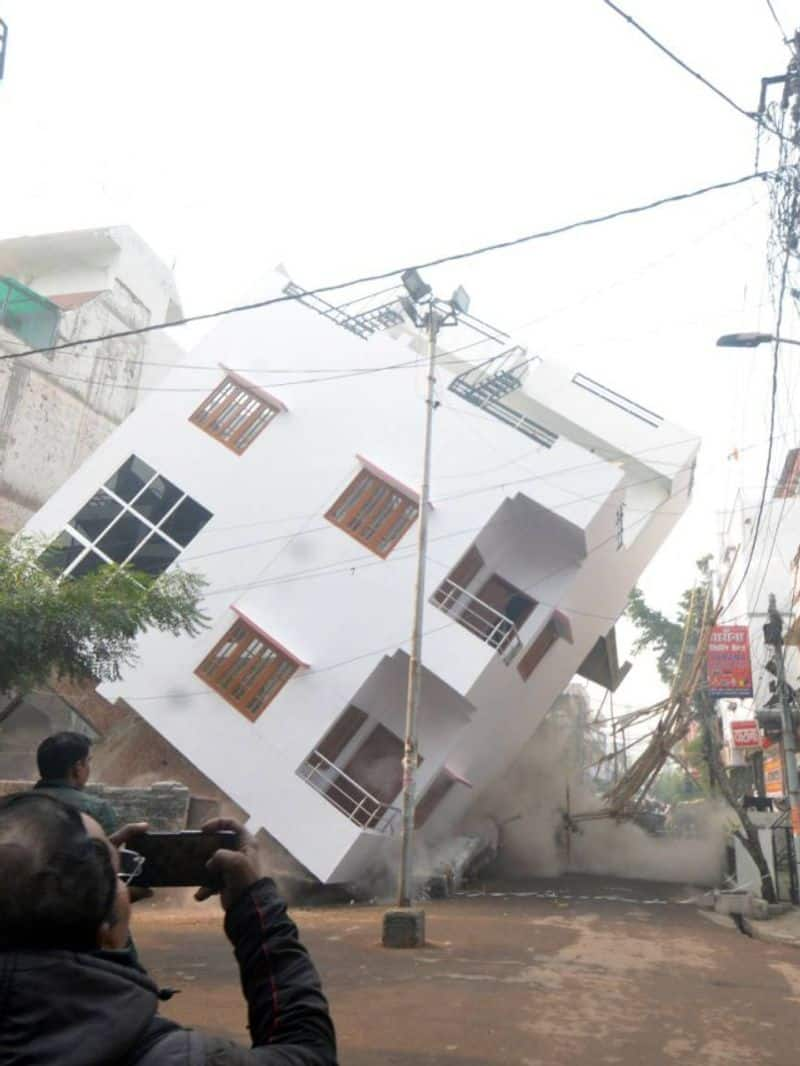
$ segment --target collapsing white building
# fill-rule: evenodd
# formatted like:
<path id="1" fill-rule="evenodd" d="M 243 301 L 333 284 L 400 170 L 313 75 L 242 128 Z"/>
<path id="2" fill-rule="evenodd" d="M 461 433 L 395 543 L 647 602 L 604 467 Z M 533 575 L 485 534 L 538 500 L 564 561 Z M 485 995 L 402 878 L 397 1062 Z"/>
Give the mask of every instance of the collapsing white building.
<path id="1" fill-rule="evenodd" d="M 134 708 L 323 882 L 356 880 L 378 862 L 399 827 L 402 743 L 424 416 L 423 371 L 395 302 L 354 316 L 307 295 L 278 275 L 273 290 L 299 299 L 225 319 L 111 436 L 33 518 L 28 529 L 55 537 L 49 565 L 78 575 L 111 560 L 158 574 L 173 564 L 204 573 L 210 628 L 195 638 L 150 633 L 140 641 L 138 663 L 101 692 Z M 516 347 L 503 335 L 487 329 L 473 364 L 441 354 L 435 432 L 419 739 L 417 827 L 422 838 L 433 842 L 460 822 L 478 790 L 504 771 L 576 672 L 614 688 L 620 680 L 612 625 L 625 608 L 628 592 L 689 503 L 698 440 L 661 417 L 582 374 L 570 376 Z"/>

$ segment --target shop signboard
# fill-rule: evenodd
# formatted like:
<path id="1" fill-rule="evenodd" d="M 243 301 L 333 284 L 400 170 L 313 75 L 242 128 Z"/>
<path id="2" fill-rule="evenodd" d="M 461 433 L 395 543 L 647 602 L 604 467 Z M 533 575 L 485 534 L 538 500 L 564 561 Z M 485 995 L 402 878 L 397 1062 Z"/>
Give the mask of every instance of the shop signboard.
<path id="1" fill-rule="evenodd" d="M 735 720 L 730 723 L 732 745 L 736 750 L 759 749 L 762 743 L 761 734 L 758 724 L 755 720 Z"/>
<path id="2" fill-rule="evenodd" d="M 753 696 L 749 641 L 749 632 L 747 626 L 715 626 L 711 632 L 708 648 L 707 663 L 708 685 L 709 696 L 713 699 L 726 698 L 747 698 Z"/>

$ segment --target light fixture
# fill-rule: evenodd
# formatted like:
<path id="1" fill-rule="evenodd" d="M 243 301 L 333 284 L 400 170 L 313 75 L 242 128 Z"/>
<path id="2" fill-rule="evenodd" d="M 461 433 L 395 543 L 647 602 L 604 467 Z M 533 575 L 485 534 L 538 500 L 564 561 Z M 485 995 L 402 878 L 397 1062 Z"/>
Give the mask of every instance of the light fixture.
<path id="1" fill-rule="evenodd" d="M 774 337 L 769 334 L 750 332 L 743 332 L 724 335 L 719 337 L 716 342 L 716 345 L 722 347 L 731 347 L 744 348 L 755 347 L 763 343 L 767 343 L 773 341 Z"/>
<path id="2" fill-rule="evenodd" d="M 468 312 L 470 304 L 470 298 L 463 286 L 459 286 L 453 293 L 450 303 L 454 311 L 458 313 L 465 314 Z"/>
<path id="3" fill-rule="evenodd" d="M 429 297 L 432 291 L 431 286 L 424 282 L 419 273 L 415 268 L 410 268 L 401 273 L 401 280 L 413 302 L 420 302 Z"/>

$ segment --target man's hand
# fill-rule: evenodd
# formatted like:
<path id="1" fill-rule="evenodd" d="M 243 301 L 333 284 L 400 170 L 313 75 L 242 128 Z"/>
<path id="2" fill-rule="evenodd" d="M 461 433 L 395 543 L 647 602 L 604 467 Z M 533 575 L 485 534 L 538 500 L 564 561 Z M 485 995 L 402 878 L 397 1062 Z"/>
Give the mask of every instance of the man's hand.
<path id="1" fill-rule="evenodd" d="M 149 822 L 139 822 L 137 823 L 130 823 L 123 826 L 114 833 L 109 836 L 109 840 L 114 846 L 118 848 L 125 845 L 133 837 L 146 833 L 149 829 Z"/>
<path id="2" fill-rule="evenodd" d="M 242 825 L 233 819 L 217 818 L 202 825 L 202 832 L 212 833 L 224 830 L 229 830 L 237 833 L 239 844 L 238 850 L 222 849 L 217 850 L 207 864 L 208 871 L 221 883 L 220 896 L 223 908 L 227 911 L 249 887 L 261 878 L 260 866 L 257 846 L 254 838 Z M 202 885 L 195 894 L 195 899 L 204 900 L 215 894 L 217 889 Z"/>
<path id="3" fill-rule="evenodd" d="M 109 837 L 110 842 L 117 848 L 124 846 L 130 839 L 147 832 L 149 828 L 149 822 L 137 822 L 124 825 Z M 151 888 L 132 885 L 128 888 L 129 898 L 133 904 L 152 897 L 154 893 Z"/>

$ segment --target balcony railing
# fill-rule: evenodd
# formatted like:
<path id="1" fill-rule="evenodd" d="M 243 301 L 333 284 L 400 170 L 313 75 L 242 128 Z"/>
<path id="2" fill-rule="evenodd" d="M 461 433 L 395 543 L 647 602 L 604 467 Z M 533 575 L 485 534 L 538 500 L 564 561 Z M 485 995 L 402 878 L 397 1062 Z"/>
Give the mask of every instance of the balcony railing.
<path id="1" fill-rule="evenodd" d="M 542 445 L 550 449 L 558 438 L 556 434 L 505 402 L 505 397 L 521 388 L 524 376 L 532 362 L 539 358 L 529 356 L 524 348 L 515 346 L 461 373 L 448 385 L 451 391 Z"/>
<path id="2" fill-rule="evenodd" d="M 49 347 L 54 340 L 60 316 L 60 309 L 50 301 L 9 277 L 0 277 L 0 325 L 16 335 L 29 346 L 34 348 Z"/>
<path id="3" fill-rule="evenodd" d="M 658 428 L 663 422 L 663 417 L 581 373 L 576 373 L 573 377 L 573 383 L 595 396 L 620 409 L 654 428 Z"/>
<path id="4" fill-rule="evenodd" d="M 375 333 L 390 328 L 403 322 L 403 316 L 396 300 L 367 310 L 357 315 L 351 315 L 318 296 L 307 292 L 292 281 L 283 290 L 284 294 L 296 297 L 299 302 L 365 340 Z"/>
<path id="5" fill-rule="evenodd" d="M 448 578 L 438 587 L 432 598 L 433 603 L 486 643 L 493 647 L 506 663 L 511 662 L 522 646 L 515 622 Z"/>
<path id="6" fill-rule="evenodd" d="M 400 809 L 380 801 L 318 751 L 314 750 L 298 770 L 297 774 L 350 820 L 362 828 L 393 835 L 400 813 Z"/>

